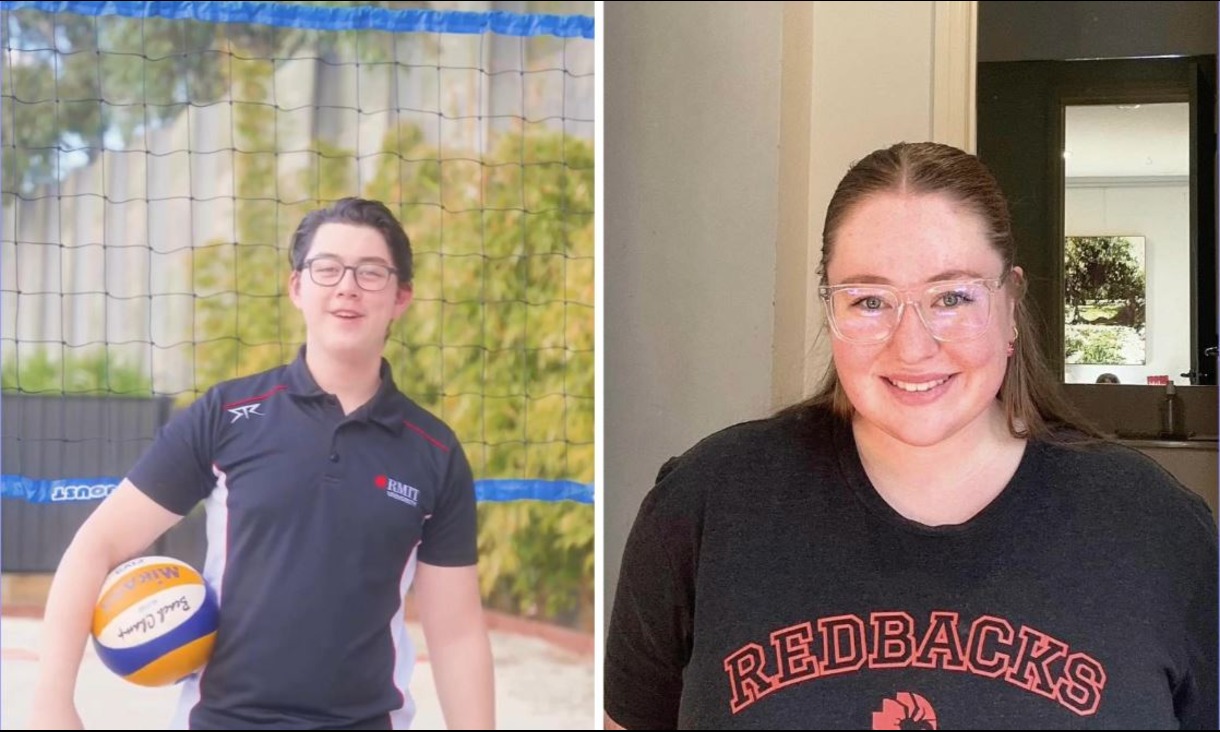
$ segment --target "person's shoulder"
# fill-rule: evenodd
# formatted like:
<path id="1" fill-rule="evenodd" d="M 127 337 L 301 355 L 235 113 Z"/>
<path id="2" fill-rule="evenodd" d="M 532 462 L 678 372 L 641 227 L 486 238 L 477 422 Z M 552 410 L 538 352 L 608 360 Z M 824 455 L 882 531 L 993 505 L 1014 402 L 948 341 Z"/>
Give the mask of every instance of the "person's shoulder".
<path id="1" fill-rule="evenodd" d="M 833 446 L 832 431 L 838 418 L 826 410 L 814 406 L 789 410 L 764 418 L 740 422 L 719 430 L 702 439 L 681 454 L 669 458 L 659 469 L 651 496 L 653 500 L 688 504 L 693 501 L 701 503 L 706 494 L 720 487 L 732 485 L 740 495 L 748 491 L 748 486 L 766 482 L 760 477 L 783 471 L 787 465 L 805 467 L 811 451 Z"/>
<path id="2" fill-rule="evenodd" d="M 1110 440 L 1089 438 L 1074 432 L 1063 431 L 1057 433 L 1050 439 L 1039 441 L 1052 467 L 1072 472 L 1085 484 L 1095 484 L 1102 487 L 1120 484 L 1147 483 L 1176 491 L 1180 484 L 1152 458 L 1134 448 Z"/>
<path id="3" fill-rule="evenodd" d="M 461 447 L 460 443 L 454 430 L 441 418 L 400 391 L 395 394 L 396 406 L 402 416 L 404 425 L 407 431 L 446 451 Z"/>
<path id="4" fill-rule="evenodd" d="M 789 449 L 796 444 L 803 444 L 819 433 L 827 433 L 832 423 L 830 413 L 815 408 L 784 412 L 763 418 L 740 422 L 717 431 L 702 439 L 675 459 L 675 465 L 719 467 L 727 463 L 739 463 L 742 458 L 760 457 Z"/>
<path id="5" fill-rule="evenodd" d="M 253 399 L 265 398 L 288 389 L 287 365 L 281 365 L 255 373 L 239 376 L 217 382 L 206 391 L 204 396 L 216 398 L 226 401 L 248 398 Z"/>
<path id="6" fill-rule="evenodd" d="M 283 365 L 252 374 L 235 377 L 220 381 L 207 388 L 199 397 L 185 409 L 190 412 L 201 413 L 219 413 L 243 408 L 258 404 L 279 393 L 288 389 L 286 374 L 287 366 Z"/>
<path id="7" fill-rule="evenodd" d="M 1210 508 L 1201 496 L 1185 486 L 1158 462 L 1133 447 L 1106 440 L 1085 438 L 1074 433 L 1059 433 L 1058 438 L 1041 442 L 1053 475 L 1075 486 L 1087 500 L 1099 500 L 1099 505 L 1115 511 L 1130 511 L 1149 520 L 1159 517 L 1168 519 L 1172 523 L 1184 520 L 1188 523 L 1203 527 L 1209 533 L 1214 533 L 1216 524 Z"/>

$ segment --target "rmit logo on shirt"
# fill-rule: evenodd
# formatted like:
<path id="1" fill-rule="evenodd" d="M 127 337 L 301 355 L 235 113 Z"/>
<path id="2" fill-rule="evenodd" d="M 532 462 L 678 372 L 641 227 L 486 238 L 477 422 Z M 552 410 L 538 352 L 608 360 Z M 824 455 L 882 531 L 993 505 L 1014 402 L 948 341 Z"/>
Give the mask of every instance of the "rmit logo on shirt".
<path id="1" fill-rule="evenodd" d="M 419 490 L 409 485 L 383 475 L 377 475 L 374 481 L 377 488 L 385 491 L 388 496 L 412 506 L 418 506 Z"/>

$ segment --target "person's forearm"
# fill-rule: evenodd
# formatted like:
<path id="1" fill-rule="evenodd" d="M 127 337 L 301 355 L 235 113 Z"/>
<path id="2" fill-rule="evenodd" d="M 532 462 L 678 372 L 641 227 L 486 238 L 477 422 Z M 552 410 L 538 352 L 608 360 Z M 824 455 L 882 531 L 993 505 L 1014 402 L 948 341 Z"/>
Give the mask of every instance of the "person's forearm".
<path id="1" fill-rule="evenodd" d="M 49 594 L 44 616 L 40 669 L 34 691 L 31 727 L 35 729 L 80 728 L 80 722 L 74 708 L 75 687 L 85 646 L 90 634 L 93 609 L 106 576 L 115 567 L 148 547 L 156 539 L 182 517 L 162 507 L 126 479 L 93 512 L 77 532 L 61 560 Z"/>
<path id="2" fill-rule="evenodd" d="M 446 724 L 449 729 L 495 729 L 493 663 L 489 640 L 486 632 L 481 623 L 478 628 L 453 639 L 440 646 L 428 648 L 435 684 Z"/>
<path id="3" fill-rule="evenodd" d="M 35 710 L 42 704 L 72 703 L 77 678 L 85 646 L 89 637 L 93 609 L 102 584 L 109 570 L 110 558 L 95 549 L 86 538 L 78 536 L 65 553 L 52 583 L 44 614 L 38 681 L 35 688 L 33 703 Z"/>

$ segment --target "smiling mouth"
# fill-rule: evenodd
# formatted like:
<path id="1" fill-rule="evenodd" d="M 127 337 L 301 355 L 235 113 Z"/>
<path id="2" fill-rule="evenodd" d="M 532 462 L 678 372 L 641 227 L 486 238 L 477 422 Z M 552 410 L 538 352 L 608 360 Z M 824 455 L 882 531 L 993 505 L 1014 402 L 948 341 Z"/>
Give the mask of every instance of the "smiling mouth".
<path id="1" fill-rule="evenodd" d="M 919 382 L 911 382 L 882 377 L 891 385 L 903 391 L 910 393 L 916 393 L 927 392 L 948 382 L 954 376 L 950 375 L 939 379 Z"/>
<path id="2" fill-rule="evenodd" d="M 338 318 L 352 320 L 363 316 L 359 315 L 361 314 L 351 312 L 343 311 L 331 313 Z"/>

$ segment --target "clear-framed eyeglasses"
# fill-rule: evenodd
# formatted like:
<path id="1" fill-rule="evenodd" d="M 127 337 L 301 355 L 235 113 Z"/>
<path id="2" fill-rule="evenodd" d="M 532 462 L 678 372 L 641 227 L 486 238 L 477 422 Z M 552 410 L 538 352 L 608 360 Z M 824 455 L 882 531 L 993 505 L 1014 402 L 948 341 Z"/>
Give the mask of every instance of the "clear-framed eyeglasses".
<path id="1" fill-rule="evenodd" d="M 990 324 L 995 296 L 1009 276 L 1011 270 L 1000 277 L 992 279 L 977 279 L 937 282 L 922 288 L 899 289 L 892 286 L 879 284 L 843 284 L 819 287 L 819 295 L 823 301 L 832 331 L 839 339 L 856 344 L 878 344 L 890 340 L 900 323 L 907 304 L 913 304 L 922 323 L 937 341 L 946 342 L 967 340 L 981 335 Z"/>
<path id="2" fill-rule="evenodd" d="M 348 270 L 352 271 L 358 286 L 365 291 L 374 292 L 384 290 L 398 270 L 383 264 L 368 262 L 355 265 L 345 265 L 338 259 L 326 256 L 311 259 L 304 262 L 302 268 L 308 270 L 311 278 L 315 284 L 326 287 L 337 286 Z"/>

